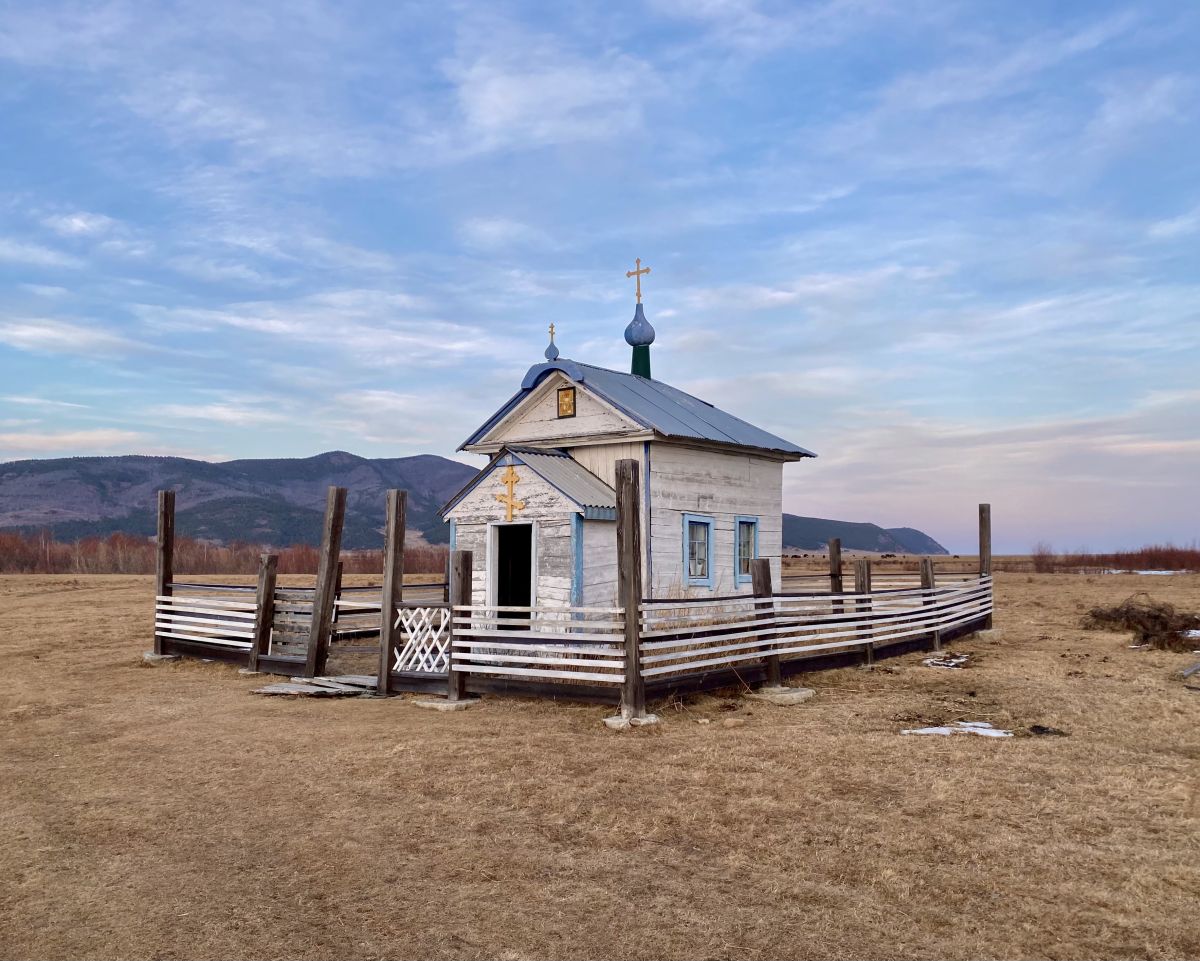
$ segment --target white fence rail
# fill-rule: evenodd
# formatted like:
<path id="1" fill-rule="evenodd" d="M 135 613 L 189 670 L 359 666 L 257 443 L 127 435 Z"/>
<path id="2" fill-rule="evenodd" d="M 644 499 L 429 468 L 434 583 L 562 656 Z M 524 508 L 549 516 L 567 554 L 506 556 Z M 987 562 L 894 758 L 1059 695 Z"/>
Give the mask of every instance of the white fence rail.
<path id="1" fill-rule="evenodd" d="M 231 596 L 174 594 L 170 596 L 155 596 L 155 633 L 161 637 L 245 650 L 249 650 L 253 641 L 256 606 L 254 600 L 238 599 L 238 595 Z"/>
<path id="2" fill-rule="evenodd" d="M 708 601 L 655 602 L 642 605 L 641 659 L 644 678 L 720 668 L 771 655 L 786 657 L 854 647 L 878 647 L 951 629 L 984 618 L 992 609 L 991 577 L 982 577 L 960 584 L 929 589 L 893 590 L 863 594 L 850 593 Z"/>
<path id="3" fill-rule="evenodd" d="M 454 633 L 453 642 L 455 670 L 470 674 L 518 678 L 528 680 L 565 680 L 615 686 L 624 682 L 624 613 L 619 608 L 585 608 L 507 607 L 467 605 L 454 607 Z"/>

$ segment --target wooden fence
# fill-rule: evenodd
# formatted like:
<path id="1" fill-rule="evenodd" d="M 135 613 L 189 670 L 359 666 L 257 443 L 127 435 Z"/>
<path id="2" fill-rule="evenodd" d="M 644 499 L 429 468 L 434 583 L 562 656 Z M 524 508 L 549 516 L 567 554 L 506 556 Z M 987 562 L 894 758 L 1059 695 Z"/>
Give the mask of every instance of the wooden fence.
<path id="1" fill-rule="evenodd" d="M 471 552 L 453 551 L 446 584 L 402 585 L 405 492 L 389 491 L 382 585 L 343 587 L 338 556 L 346 491 L 330 488 L 317 580 L 313 587 L 278 587 L 274 555 L 263 555 L 256 586 L 176 582 L 173 572 L 174 493 L 160 491 L 158 561 L 155 596 L 155 651 L 232 661 L 256 670 L 311 677 L 324 672 L 329 653 L 368 654 L 377 657 L 377 690 L 382 696 L 400 690 L 445 691 L 451 699 L 487 691 L 617 702 L 630 717 L 644 712 L 647 694 L 706 689 L 737 683 L 779 684 L 786 674 L 855 662 L 872 663 L 876 657 L 921 647 L 938 648 L 952 637 L 991 626 L 993 602 L 990 545 L 990 507 L 980 504 L 979 570 L 938 571 L 932 558 L 922 558 L 918 572 L 873 572 L 871 560 L 860 557 L 847 571 L 838 540 L 829 544 L 829 573 L 790 576 L 775 586 L 767 560 L 752 561 L 753 594 L 706 598 L 642 598 L 639 475 L 634 461 L 621 461 L 617 473 L 618 604 L 612 607 L 498 607 L 473 604 Z"/>

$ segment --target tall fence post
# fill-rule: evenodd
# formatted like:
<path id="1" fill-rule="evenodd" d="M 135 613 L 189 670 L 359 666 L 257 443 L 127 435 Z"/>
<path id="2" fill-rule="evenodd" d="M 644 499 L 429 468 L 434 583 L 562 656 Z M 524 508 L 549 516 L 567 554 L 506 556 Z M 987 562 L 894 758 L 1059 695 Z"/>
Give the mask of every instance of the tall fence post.
<path id="1" fill-rule="evenodd" d="M 867 558 L 860 558 L 855 561 L 855 593 L 859 595 L 870 595 L 872 589 L 871 582 L 871 561 Z M 867 665 L 874 665 L 874 651 L 873 628 L 868 624 L 865 628 L 860 629 L 858 637 L 864 642 Z M 870 596 L 860 596 L 856 601 L 855 609 L 856 613 L 856 619 L 861 619 L 864 613 L 869 621 L 872 605 Z"/>
<path id="2" fill-rule="evenodd" d="M 992 549 L 990 504 L 979 504 L 979 574 L 981 578 L 992 575 Z M 993 625 L 992 613 L 990 609 L 985 619 L 984 629 L 991 629 Z"/>
<path id="3" fill-rule="evenodd" d="M 273 554 L 265 553 L 261 555 L 257 583 L 254 633 L 249 654 L 247 669 L 252 672 L 257 672 L 259 657 L 269 653 L 270 642 L 275 610 L 274 598 L 276 586 L 278 557 Z"/>
<path id="4" fill-rule="evenodd" d="M 645 683 L 641 673 L 640 632 L 640 615 L 642 588 L 642 557 L 640 521 L 640 478 L 638 461 L 631 459 L 623 459 L 615 463 L 617 517 L 618 606 L 624 610 L 625 679 L 621 693 L 621 715 L 625 718 L 643 718 L 646 713 Z"/>
<path id="5" fill-rule="evenodd" d="M 756 620 L 768 621 L 773 619 L 774 609 L 772 576 L 769 559 L 757 558 L 750 561 L 753 591 L 755 598 Z M 765 686 L 769 688 L 782 688 L 782 675 L 779 654 L 768 654 L 763 658 L 766 673 Z M 759 632 L 761 642 L 763 633 L 771 633 L 771 629 L 766 627 Z"/>
<path id="6" fill-rule="evenodd" d="M 844 591 L 843 582 L 841 544 L 840 538 L 831 538 L 828 543 L 828 554 L 830 585 L 831 593 L 840 593 Z"/>
<path id="7" fill-rule="evenodd" d="M 923 595 L 923 605 L 930 606 L 936 604 L 936 599 L 932 596 L 936 586 L 935 575 L 932 557 L 921 557 L 920 564 L 920 579 L 922 591 L 928 592 Z M 934 651 L 941 651 L 942 647 L 940 627 L 934 626 L 931 634 Z"/>
<path id="8" fill-rule="evenodd" d="M 346 501 L 346 488 L 331 486 L 328 490 L 317 576 L 314 594 L 312 616 L 307 646 L 305 677 L 315 677 L 325 671 L 334 606 L 336 575 L 344 521 Z"/>
<path id="9" fill-rule="evenodd" d="M 389 696 L 391 687 L 391 672 L 395 657 L 397 630 L 396 623 L 403 598 L 404 546 L 406 523 L 406 490 L 391 489 L 386 492 L 386 516 L 384 534 L 384 564 L 381 605 L 380 658 L 377 680 L 377 692 L 379 696 Z"/>
<path id="10" fill-rule="evenodd" d="M 842 565 L 841 538 L 831 538 L 828 543 L 828 553 L 830 588 L 832 594 L 841 594 L 844 590 Z M 838 600 L 831 603 L 831 612 L 840 613 L 844 612 L 844 605 L 842 601 Z"/>
<path id="11" fill-rule="evenodd" d="M 173 556 L 175 525 L 175 490 L 159 490 L 157 501 L 157 540 L 155 582 L 155 601 L 154 606 L 156 623 L 159 604 L 158 597 L 168 597 L 172 595 L 173 569 Z M 154 654 L 163 655 L 163 638 L 155 625 L 153 648 Z"/>
<path id="12" fill-rule="evenodd" d="M 448 612 L 449 620 L 447 639 L 447 666 L 448 700 L 455 701 L 465 700 L 466 695 L 466 674 L 455 669 L 455 653 L 454 642 L 460 631 L 455 626 L 456 606 L 471 606 L 472 599 L 473 555 L 471 551 L 457 550 L 451 552 L 449 579 L 449 605 Z M 472 615 L 468 612 L 460 616 L 470 619 Z M 460 633 L 468 634 L 469 630 Z"/>

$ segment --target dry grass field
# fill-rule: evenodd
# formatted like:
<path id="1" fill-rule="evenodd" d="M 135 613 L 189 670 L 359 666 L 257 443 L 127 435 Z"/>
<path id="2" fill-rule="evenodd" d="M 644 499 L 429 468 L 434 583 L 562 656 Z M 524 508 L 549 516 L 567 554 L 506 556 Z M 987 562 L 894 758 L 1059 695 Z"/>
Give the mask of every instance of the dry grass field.
<path id="1" fill-rule="evenodd" d="M 1179 958 L 1200 956 L 1196 908 L 1200 887 L 1200 696 L 1172 675 L 1197 657 L 1129 648 L 1126 635 L 1080 630 L 1083 610 L 1143 590 L 1190 610 L 1200 610 L 1200 577 L 1001 575 L 995 631 L 954 645 L 976 655 L 965 671 L 927 669 L 916 655 L 801 679 L 820 693 L 805 706 L 779 709 L 727 695 L 664 705 L 659 727 L 617 735 L 600 725 L 604 708 L 489 699 L 472 711 L 449 715 L 419 710 L 403 699 L 293 700 L 252 697 L 257 681 L 215 664 L 142 665 L 152 613 L 149 577 L 0 577 L 0 838 L 0 955 L 7 958 L 886 958 Z M 1034 723 L 1064 729 L 1067 737 L 901 737 L 900 728 L 956 719 L 986 720 L 1022 734 Z"/>

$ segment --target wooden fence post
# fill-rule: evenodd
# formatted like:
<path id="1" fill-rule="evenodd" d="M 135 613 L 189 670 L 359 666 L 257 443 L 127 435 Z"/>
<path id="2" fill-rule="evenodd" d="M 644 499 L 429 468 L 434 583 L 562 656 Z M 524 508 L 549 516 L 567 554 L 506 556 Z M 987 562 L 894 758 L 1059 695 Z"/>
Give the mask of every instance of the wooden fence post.
<path id="1" fill-rule="evenodd" d="M 841 538 L 831 538 L 828 543 L 828 553 L 830 584 L 831 593 L 840 593 L 844 591 L 843 582 L 841 546 Z"/>
<path id="2" fill-rule="evenodd" d="M 275 609 L 274 597 L 276 588 L 278 555 L 265 553 L 261 555 L 258 574 L 254 628 L 254 637 L 251 644 L 247 669 L 252 672 L 257 672 L 259 657 L 268 654 Z"/>
<path id="3" fill-rule="evenodd" d="M 471 551 L 456 550 L 451 553 L 449 584 L 450 596 L 448 614 L 450 621 L 448 627 L 447 643 L 448 661 L 447 666 L 448 700 L 453 701 L 465 700 L 466 695 L 466 673 L 455 670 L 455 656 L 454 641 L 458 633 L 454 623 L 456 606 L 470 606 L 472 602 L 473 553 Z M 460 616 L 472 616 L 468 613 Z"/>
<path id="4" fill-rule="evenodd" d="M 621 693 L 621 715 L 626 718 L 644 717 L 646 712 L 645 681 L 641 674 L 640 619 L 642 584 L 642 555 L 640 521 L 640 478 L 638 461 L 631 459 L 617 460 L 615 467 L 617 514 L 618 605 L 624 610 L 625 679 Z"/>
<path id="5" fill-rule="evenodd" d="M 159 490 L 157 501 L 157 540 L 155 586 L 155 619 L 157 623 L 158 597 L 168 597 L 172 595 L 173 569 L 173 556 L 175 525 L 175 490 Z M 154 635 L 153 650 L 155 654 L 163 654 L 163 640 L 156 625 Z"/>
<path id="6" fill-rule="evenodd" d="M 930 593 L 923 596 L 923 605 L 930 606 L 936 603 L 936 599 L 931 595 L 936 586 L 935 575 L 932 557 L 921 557 L 920 564 L 920 577 L 922 590 Z M 941 629 L 935 626 L 931 632 L 934 651 L 941 651 L 942 647 L 941 640 Z"/>
<path id="7" fill-rule="evenodd" d="M 867 558 L 860 558 L 855 561 L 855 594 L 869 595 L 872 589 L 871 582 L 871 561 Z M 867 665 L 874 665 L 874 652 L 873 629 L 869 626 L 859 630 L 859 637 L 864 641 Z M 869 620 L 872 604 L 870 596 L 857 598 L 855 608 L 857 619 L 865 613 Z"/>
<path id="8" fill-rule="evenodd" d="M 981 578 L 992 574 L 992 548 L 990 504 L 979 504 L 979 574 Z M 985 619 L 984 629 L 991 629 L 993 625 L 993 614 L 989 611 Z"/>
<path id="9" fill-rule="evenodd" d="M 397 631 L 396 624 L 399 608 L 403 599 L 404 546 L 406 524 L 406 490 L 391 489 L 386 492 L 386 516 L 384 534 L 384 565 L 381 604 L 380 661 L 377 679 L 377 693 L 381 696 L 389 696 L 391 671 L 395 656 Z"/>
<path id="10" fill-rule="evenodd" d="M 317 576 L 314 594 L 312 616 L 308 638 L 305 677 L 314 677 L 325 671 L 334 605 L 336 572 L 340 549 L 346 502 L 346 488 L 331 486 L 328 490 Z"/>
<path id="11" fill-rule="evenodd" d="M 765 558 L 757 558 L 750 561 L 753 590 L 755 598 L 756 620 L 772 620 L 774 615 L 772 575 L 769 560 Z M 768 654 L 763 658 L 766 671 L 765 686 L 769 688 L 782 688 L 782 678 L 779 654 Z M 767 628 L 761 633 L 770 633 L 771 629 Z"/>

